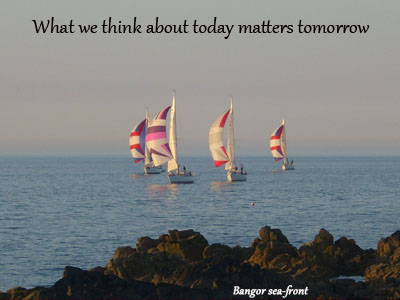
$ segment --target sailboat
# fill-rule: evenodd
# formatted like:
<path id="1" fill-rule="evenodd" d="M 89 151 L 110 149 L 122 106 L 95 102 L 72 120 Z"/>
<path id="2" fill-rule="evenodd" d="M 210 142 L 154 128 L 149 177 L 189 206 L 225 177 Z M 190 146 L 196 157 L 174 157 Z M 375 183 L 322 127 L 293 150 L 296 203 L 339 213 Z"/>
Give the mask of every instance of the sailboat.
<path id="1" fill-rule="evenodd" d="M 146 132 L 147 127 L 148 129 L 148 125 L 149 117 L 147 112 L 146 114 L 146 118 L 142 121 L 137 124 L 132 130 L 130 136 L 129 142 L 131 154 L 133 158 L 135 163 L 139 163 L 140 161 L 144 161 L 144 170 L 145 174 L 157 174 L 161 173 L 161 169 L 154 167 L 153 163 L 147 147 L 145 142 Z"/>
<path id="2" fill-rule="evenodd" d="M 225 170 L 227 170 L 227 177 L 228 181 L 247 181 L 247 172 L 243 171 L 243 167 L 242 164 L 239 171 L 235 163 L 235 149 L 234 138 L 233 115 L 233 108 L 232 97 L 230 109 L 217 118 L 212 125 L 209 132 L 209 147 L 216 167 L 219 167 L 225 164 Z M 225 123 L 229 115 L 229 127 L 227 152 L 224 145 L 223 134 Z"/>
<path id="3" fill-rule="evenodd" d="M 295 169 L 293 160 L 289 163 L 288 157 L 287 156 L 287 152 L 285 123 L 285 119 L 283 117 L 282 124 L 276 129 L 275 129 L 271 135 L 270 140 L 270 148 L 272 155 L 275 160 L 275 161 L 279 161 L 283 159 L 282 169 L 285 170 L 293 170 Z"/>
<path id="4" fill-rule="evenodd" d="M 172 155 L 172 159 L 168 161 L 168 176 L 171 183 L 194 183 L 194 178 L 191 172 L 186 170 L 185 166 L 181 172 L 179 170 L 177 143 L 176 115 L 175 91 L 174 91 L 171 108 L 170 122 L 169 141 L 169 145 Z"/>

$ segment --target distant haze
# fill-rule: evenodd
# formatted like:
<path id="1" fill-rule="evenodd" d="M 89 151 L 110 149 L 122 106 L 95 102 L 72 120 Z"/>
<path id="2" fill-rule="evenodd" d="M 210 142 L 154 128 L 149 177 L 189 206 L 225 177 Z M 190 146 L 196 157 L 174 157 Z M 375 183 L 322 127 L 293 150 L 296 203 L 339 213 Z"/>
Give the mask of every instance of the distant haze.
<path id="1" fill-rule="evenodd" d="M 0 154 L 129 154 L 128 139 L 131 128 L 144 118 L 146 108 L 154 115 L 171 103 L 173 89 L 176 89 L 179 148 L 181 155 L 208 154 L 208 131 L 212 122 L 229 107 L 229 96 L 234 98 L 235 134 L 238 155 L 269 154 L 267 138 L 286 116 L 288 148 L 290 156 L 309 154 L 400 155 L 400 17 L 400 6 L 398 1 L 254 1 L 106 1 L 102 0 L 76 1 L 20 1 L 2 0 L 0 6 Z M 240 35 L 233 31 L 228 40 L 217 34 L 153 35 L 78 35 L 35 34 L 32 19 L 46 19 L 54 16 L 57 21 L 67 23 L 70 19 L 83 24 L 99 24 L 108 17 L 130 23 L 135 15 L 142 24 L 149 24 L 158 16 L 164 24 L 180 24 L 186 19 L 208 24 L 217 16 L 220 24 L 257 24 L 269 19 L 274 24 L 296 24 L 300 18 L 307 24 L 370 24 L 368 34 L 264 34 Z"/>

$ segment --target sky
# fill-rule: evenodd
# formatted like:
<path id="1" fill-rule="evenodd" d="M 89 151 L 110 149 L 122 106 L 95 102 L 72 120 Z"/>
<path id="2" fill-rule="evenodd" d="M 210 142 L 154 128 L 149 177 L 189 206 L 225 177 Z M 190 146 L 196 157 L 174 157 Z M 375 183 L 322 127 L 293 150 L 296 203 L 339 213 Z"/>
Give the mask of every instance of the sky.
<path id="1" fill-rule="evenodd" d="M 2 0 L 0 6 L 0 155 L 15 154 L 21 155 L 40 154 L 72 155 L 87 154 L 129 154 L 128 139 L 132 127 L 144 118 L 146 108 L 152 116 L 171 103 L 172 91 L 176 90 L 179 151 L 181 155 L 208 155 L 208 130 L 213 121 L 228 108 L 230 95 L 234 101 L 236 154 L 241 155 L 269 155 L 267 139 L 285 116 L 287 127 L 288 152 L 291 157 L 298 155 L 400 155 L 400 34 L 400 6 L 398 1 L 286 1 L 191 1 L 109 1 L 99 0 L 77 1 L 20 1 Z M 190 23 L 195 19 L 208 26 L 216 16 L 219 24 L 260 24 L 264 19 L 276 24 L 297 24 L 300 19 L 307 24 L 370 24 L 368 34 L 239 34 L 235 32 L 226 40 L 223 34 L 47 34 L 36 34 L 32 20 L 46 20 L 52 17 L 59 23 L 67 24 L 72 18 L 75 24 L 99 24 L 108 17 L 130 24 L 135 16 L 142 25 L 152 24 L 157 16 L 162 24 L 182 24 L 185 19 Z"/>

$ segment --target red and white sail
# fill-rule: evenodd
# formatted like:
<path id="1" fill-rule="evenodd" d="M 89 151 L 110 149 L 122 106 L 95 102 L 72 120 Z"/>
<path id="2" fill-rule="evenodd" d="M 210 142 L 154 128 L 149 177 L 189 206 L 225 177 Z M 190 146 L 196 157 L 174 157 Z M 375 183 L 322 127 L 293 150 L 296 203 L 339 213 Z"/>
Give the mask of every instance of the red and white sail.
<path id="1" fill-rule="evenodd" d="M 146 123 L 146 119 L 137 124 L 132 130 L 130 136 L 129 141 L 130 151 L 135 163 L 137 163 L 145 159 L 145 151 L 146 151 L 145 147 Z"/>
<path id="2" fill-rule="evenodd" d="M 168 106 L 159 113 L 149 124 L 146 135 L 146 146 L 148 147 L 149 151 L 154 163 L 154 166 L 158 166 L 163 164 L 167 162 L 173 158 L 168 142 L 167 138 L 166 129 L 166 119 L 170 106 Z"/>
<path id="3" fill-rule="evenodd" d="M 283 119 L 282 123 L 279 127 L 275 129 L 271 135 L 270 140 L 270 148 L 273 158 L 277 161 L 284 159 L 284 162 L 286 165 L 287 161 L 286 143 L 285 128 L 285 120 Z"/>
<path id="4" fill-rule="evenodd" d="M 223 136 L 223 132 L 226 121 L 231 111 L 232 110 L 228 110 L 216 119 L 212 125 L 209 132 L 209 148 L 213 158 L 215 166 L 218 167 L 228 162 L 229 162 L 229 157 L 224 145 Z"/>

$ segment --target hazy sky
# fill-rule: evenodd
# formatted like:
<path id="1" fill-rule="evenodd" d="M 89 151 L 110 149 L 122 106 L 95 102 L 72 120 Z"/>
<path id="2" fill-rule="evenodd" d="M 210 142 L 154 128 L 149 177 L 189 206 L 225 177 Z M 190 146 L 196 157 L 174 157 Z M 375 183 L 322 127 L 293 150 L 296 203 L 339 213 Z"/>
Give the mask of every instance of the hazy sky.
<path id="1" fill-rule="evenodd" d="M 221 113 L 229 108 L 229 95 L 234 97 L 236 145 L 238 155 L 269 153 L 266 140 L 285 114 L 287 125 L 288 150 L 291 156 L 307 154 L 400 154 L 400 6 L 398 1 L 363 0 L 359 1 L 231 1 L 101 1 L 27 1 L 1 0 L 0 8 L 0 154 L 77 154 L 84 153 L 107 154 L 129 154 L 128 139 L 131 128 L 143 118 L 147 107 L 153 116 L 171 102 L 173 88 L 177 94 L 179 148 L 182 155 L 208 154 L 208 131 L 211 124 Z M 128 23 L 136 16 L 141 24 L 153 23 L 157 15 L 163 24 L 181 24 L 186 18 L 190 24 L 195 19 L 204 24 L 210 24 L 216 16 L 219 24 L 260 24 L 264 19 L 276 24 L 296 24 L 300 18 L 307 24 L 370 24 L 368 34 L 264 34 L 240 35 L 234 32 L 228 40 L 217 34 L 153 35 L 114 34 L 74 35 L 35 34 L 32 19 L 46 19 L 54 16 L 59 23 L 67 23 L 72 18 L 76 24 L 99 24 L 108 17 Z"/>

